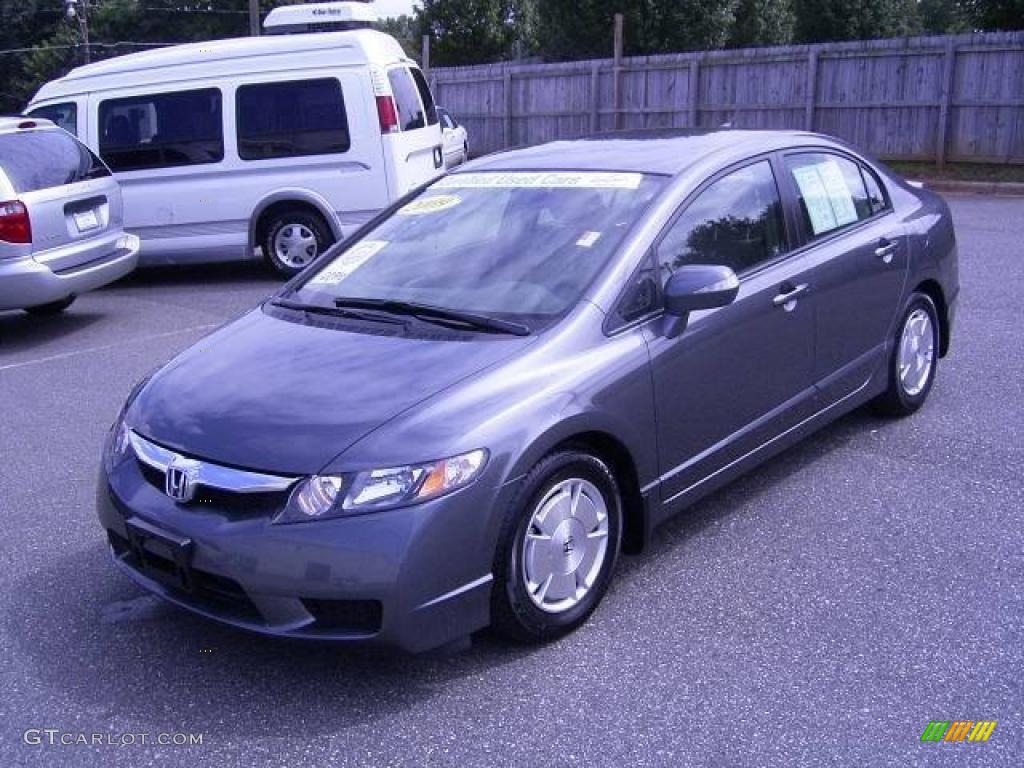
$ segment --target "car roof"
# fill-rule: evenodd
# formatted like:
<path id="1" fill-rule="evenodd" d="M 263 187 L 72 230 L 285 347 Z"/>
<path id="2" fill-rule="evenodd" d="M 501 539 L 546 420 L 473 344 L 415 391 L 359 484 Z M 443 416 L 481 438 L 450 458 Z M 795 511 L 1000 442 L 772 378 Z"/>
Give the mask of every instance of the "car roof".
<path id="1" fill-rule="evenodd" d="M 20 116 L 0 116 L 0 133 L 9 133 L 17 131 L 41 129 L 55 129 L 58 127 L 49 120 L 40 118 Z"/>
<path id="2" fill-rule="evenodd" d="M 799 131 L 719 129 L 706 131 L 664 130 L 611 132 L 572 140 L 561 140 L 530 147 L 509 150 L 482 158 L 464 167 L 468 170 L 586 170 L 639 172 L 674 176 L 713 155 L 726 162 L 793 146 L 834 144 L 834 140 L 822 135 Z"/>
<path id="3" fill-rule="evenodd" d="M 205 79 L 243 73 L 272 73 L 331 65 L 341 67 L 410 61 L 402 48 L 393 37 L 370 28 L 320 33 L 286 34 L 223 39 L 169 46 L 123 55 L 75 68 L 63 77 L 44 84 L 33 98 L 33 103 L 98 90 Z"/>

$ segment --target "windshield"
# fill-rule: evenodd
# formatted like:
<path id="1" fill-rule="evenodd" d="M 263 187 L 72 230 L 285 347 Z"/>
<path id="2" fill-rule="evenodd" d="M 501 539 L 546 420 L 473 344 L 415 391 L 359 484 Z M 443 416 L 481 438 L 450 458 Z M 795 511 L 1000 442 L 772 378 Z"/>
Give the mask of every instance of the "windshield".
<path id="1" fill-rule="evenodd" d="M 473 172 L 453 174 L 436 182 L 307 278 L 292 296 L 306 304 L 324 306 L 344 305 L 345 300 L 383 300 L 442 308 L 523 323 L 534 329 L 559 317 L 576 304 L 593 278 L 608 262 L 624 236 L 662 186 L 665 178 L 635 173 L 583 172 Z"/>

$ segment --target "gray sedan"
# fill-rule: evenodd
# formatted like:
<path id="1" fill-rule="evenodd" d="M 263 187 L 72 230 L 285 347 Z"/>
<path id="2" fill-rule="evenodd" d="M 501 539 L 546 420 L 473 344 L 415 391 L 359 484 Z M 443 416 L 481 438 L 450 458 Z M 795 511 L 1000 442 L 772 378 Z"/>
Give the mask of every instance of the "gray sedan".
<path id="1" fill-rule="evenodd" d="M 584 623 L 607 590 L 620 551 L 641 551 L 653 528 L 698 499 L 851 409 L 868 403 L 891 416 L 908 416 L 924 404 L 949 346 L 959 287 L 954 230 L 946 204 L 836 140 L 808 133 L 726 131 L 674 136 L 624 135 L 552 144 L 486 157 L 412 193 L 248 314 L 217 331 L 136 386 L 107 438 L 97 502 L 115 564 L 138 584 L 183 607 L 238 627 L 274 635 L 379 642 L 422 651 L 490 625 L 508 637 L 529 641 L 553 639 Z"/>
<path id="2" fill-rule="evenodd" d="M 136 268 L 139 247 L 138 238 L 122 230 L 122 201 L 120 188 L 103 162 L 75 138 L 47 120 L 0 117 L 0 311 L 22 308 L 33 314 L 56 314 L 67 308 L 78 294 L 115 281 Z"/>

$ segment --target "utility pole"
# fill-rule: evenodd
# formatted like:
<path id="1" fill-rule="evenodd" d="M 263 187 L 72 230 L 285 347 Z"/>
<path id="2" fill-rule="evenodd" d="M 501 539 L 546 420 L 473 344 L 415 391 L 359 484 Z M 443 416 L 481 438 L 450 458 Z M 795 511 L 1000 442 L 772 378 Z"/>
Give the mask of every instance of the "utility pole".
<path id="1" fill-rule="evenodd" d="M 249 0 L 249 16 L 250 36 L 261 36 L 260 25 L 259 0 Z"/>
<path id="2" fill-rule="evenodd" d="M 71 21 L 77 20 L 79 28 L 79 34 L 82 47 L 83 62 L 88 65 L 91 61 L 91 55 L 88 24 L 88 0 L 65 0 L 65 10 L 67 18 Z"/>

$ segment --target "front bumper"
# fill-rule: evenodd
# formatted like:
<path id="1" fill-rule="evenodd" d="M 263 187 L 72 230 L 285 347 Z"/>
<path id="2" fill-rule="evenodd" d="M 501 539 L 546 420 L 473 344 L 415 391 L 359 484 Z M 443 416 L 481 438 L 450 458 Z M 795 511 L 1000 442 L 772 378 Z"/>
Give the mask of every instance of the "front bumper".
<path id="1" fill-rule="evenodd" d="M 133 458 L 116 467 L 109 477 L 101 469 L 97 500 L 100 522 L 106 529 L 115 565 L 140 586 L 184 608 L 235 627 L 274 636 L 383 644 L 418 653 L 464 636 L 488 625 L 493 554 L 491 515 L 508 491 L 485 483 L 486 474 L 474 484 L 445 498 L 402 509 L 307 523 L 275 525 L 270 522 L 272 512 L 267 506 L 243 510 L 202 503 L 179 506 L 158 489 Z M 191 542 L 188 584 L 164 576 L 175 568 L 148 552 L 143 566 L 130 542 L 128 519 Z"/>
<path id="2" fill-rule="evenodd" d="M 117 280 L 134 270 L 138 262 L 139 240 L 131 235 L 122 235 L 116 247 L 101 257 L 72 268 L 54 269 L 30 256 L 8 260 L 0 260 L 0 310 L 18 309 L 48 304 L 101 287 Z"/>

